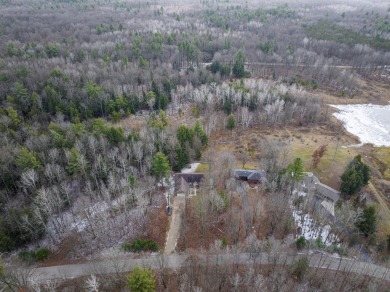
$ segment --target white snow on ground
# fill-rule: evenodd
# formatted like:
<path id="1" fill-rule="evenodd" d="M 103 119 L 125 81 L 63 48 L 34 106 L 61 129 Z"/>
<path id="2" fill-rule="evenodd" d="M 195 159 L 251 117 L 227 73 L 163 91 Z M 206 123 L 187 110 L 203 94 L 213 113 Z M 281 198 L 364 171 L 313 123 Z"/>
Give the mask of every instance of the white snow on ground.
<path id="1" fill-rule="evenodd" d="M 191 167 L 189 168 L 185 168 L 181 170 L 181 173 L 194 173 L 196 169 L 197 169 L 200 164 L 201 163 L 191 163 Z"/>
<path id="2" fill-rule="evenodd" d="M 301 197 L 306 197 L 307 195 L 307 193 L 303 191 L 299 191 L 299 192 L 296 190 L 294 190 L 293 193 L 293 195 L 297 195 L 297 191 L 298 192 L 298 196 Z"/>
<path id="3" fill-rule="evenodd" d="M 371 143 L 375 146 L 390 146 L 390 105 L 385 106 L 368 104 L 359 104 L 355 105 L 330 105 L 340 110 L 338 113 L 334 113 L 334 116 L 343 122 L 347 131 L 359 137 L 361 143 Z"/>
<path id="4" fill-rule="evenodd" d="M 315 240 L 320 237 L 323 243 L 327 246 L 329 246 L 339 241 L 338 237 L 330 232 L 331 227 L 328 225 L 322 226 L 318 226 L 315 221 L 309 214 L 304 214 L 302 211 L 293 209 L 293 215 L 296 225 L 301 228 L 301 232 L 300 236 L 304 236 L 306 240 Z"/>
<path id="5" fill-rule="evenodd" d="M 330 225 L 321 225 L 316 222 L 309 214 L 297 209 L 292 203 L 290 203 L 294 220 L 297 227 L 299 227 L 301 231 L 299 236 L 304 236 L 306 240 L 315 240 L 321 237 L 321 241 L 327 246 L 330 246 L 339 242 L 339 238 L 334 234 L 330 232 Z M 295 196 L 302 197 L 306 197 L 307 193 L 303 191 L 294 190 L 293 193 Z M 323 201 L 322 203 L 325 208 L 332 208 L 333 204 Z"/>

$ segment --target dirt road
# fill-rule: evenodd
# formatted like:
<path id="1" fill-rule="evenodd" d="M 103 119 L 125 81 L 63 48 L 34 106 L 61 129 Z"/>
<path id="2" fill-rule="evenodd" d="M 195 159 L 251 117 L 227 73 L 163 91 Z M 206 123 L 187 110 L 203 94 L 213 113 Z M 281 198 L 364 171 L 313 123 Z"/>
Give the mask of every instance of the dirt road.
<path id="1" fill-rule="evenodd" d="M 170 254 L 174 252 L 176 248 L 177 242 L 178 237 L 179 237 L 182 219 L 184 208 L 185 210 L 185 196 L 180 194 L 179 194 L 175 197 L 174 198 L 173 203 L 172 214 L 169 231 L 168 231 L 166 243 L 164 253 L 166 255 Z"/>

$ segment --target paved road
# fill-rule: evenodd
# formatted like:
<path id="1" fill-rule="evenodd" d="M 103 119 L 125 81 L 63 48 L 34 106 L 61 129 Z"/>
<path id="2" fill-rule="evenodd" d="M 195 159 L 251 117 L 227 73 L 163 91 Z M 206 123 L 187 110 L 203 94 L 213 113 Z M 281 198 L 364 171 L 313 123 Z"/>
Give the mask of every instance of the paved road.
<path id="1" fill-rule="evenodd" d="M 98 261 L 89 263 L 37 268 L 34 272 L 35 277 L 41 282 L 57 279 L 68 279 L 75 278 L 92 274 L 102 274 L 122 272 L 128 272 L 137 266 L 149 267 L 155 269 L 163 268 L 177 269 L 191 264 L 192 261 L 185 261 L 191 256 L 174 254 L 172 255 L 153 255 L 143 258 L 137 259 L 120 257 L 115 259 Z M 209 255 L 201 254 L 197 254 L 198 263 L 205 265 L 228 264 L 274 264 L 278 265 L 291 264 L 295 262 L 299 256 L 304 256 L 304 254 L 292 255 L 285 253 L 226 253 L 224 254 L 213 254 Z M 310 267 L 313 267 L 332 270 L 336 271 L 358 273 L 356 274 L 367 275 L 380 279 L 390 281 L 390 269 L 373 264 L 357 261 L 351 259 L 336 257 L 320 254 L 309 254 Z"/>

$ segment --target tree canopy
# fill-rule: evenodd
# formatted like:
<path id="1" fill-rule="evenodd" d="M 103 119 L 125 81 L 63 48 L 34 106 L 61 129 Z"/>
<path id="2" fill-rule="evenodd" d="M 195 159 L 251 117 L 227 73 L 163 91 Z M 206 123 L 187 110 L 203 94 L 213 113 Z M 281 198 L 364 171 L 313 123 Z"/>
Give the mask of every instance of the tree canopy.
<path id="1" fill-rule="evenodd" d="M 227 123 L 226 125 L 227 129 L 232 130 L 236 127 L 236 123 L 235 118 L 233 114 L 232 114 L 228 116 Z"/>
<path id="2" fill-rule="evenodd" d="M 366 237 L 370 235 L 375 233 L 377 224 L 377 218 L 376 213 L 375 206 L 369 206 L 364 208 L 362 213 L 359 217 L 356 224 L 356 228 Z"/>
<path id="3" fill-rule="evenodd" d="M 294 181 L 300 181 L 303 179 L 304 175 L 304 170 L 303 163 L 301 158 L 295 158 L 293 162 L 288 165 L 284 170 L 283 173 L 287 174 L 290 177 L 294 179 Z"/>
<path id="4" fill-rule="evenodd" d="M 360 191 L 363 186 L 367 185 L 370 178 L 370 171 L 368 166 L 362 162 L 360 154 L 358 155 L 347 165 L 345 172 L 341 176 L 341 184 L 340 189 L 342 193 L 347 198 Z"/>
<path id="5" fill-rule="evenodd" d="M 136 267 L 129 275 L 127 279 L 127 287 L 133 292 L 154 292 L 155 290 L 156 281 L 155 277 L 150 269 L 140 267 Z"/>
<path id="6" fill-rule="evenodd" d="M 239 50 L 236 55 L 235 57 L 235 61 L 232 69 L 233 75 L 237 78 L 241 78 L 245 77 L 245 59 L 242 50 Z"/>
<path id="7" fill-rule="evenodd" d="M 152 170 L 153 174 L 159 179 L 168 175 L 171 169 L 169 163 L 168 159 L 165 154 L 161 152 L 157 152 L 154 157 L 153 161 L 153 165 Z"/>

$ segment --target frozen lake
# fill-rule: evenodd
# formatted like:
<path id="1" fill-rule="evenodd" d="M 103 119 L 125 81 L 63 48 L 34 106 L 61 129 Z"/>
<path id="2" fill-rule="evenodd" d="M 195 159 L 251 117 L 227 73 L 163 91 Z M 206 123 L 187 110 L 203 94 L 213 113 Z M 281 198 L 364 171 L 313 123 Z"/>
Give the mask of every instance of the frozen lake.
<path id="1" fill-rule="evenodd" d="M 340 111 L 334 114 L 334 116 L 343 122 L 347 131 L 359 137 L 361 143 L 371 143 L 375 146 L 390 146 L 390 105 L 385 106 L 368 104 L 360 104 L 356 105 L 330 105 Z"/>

